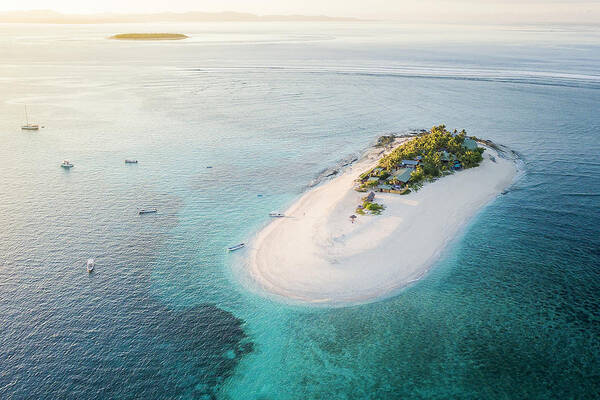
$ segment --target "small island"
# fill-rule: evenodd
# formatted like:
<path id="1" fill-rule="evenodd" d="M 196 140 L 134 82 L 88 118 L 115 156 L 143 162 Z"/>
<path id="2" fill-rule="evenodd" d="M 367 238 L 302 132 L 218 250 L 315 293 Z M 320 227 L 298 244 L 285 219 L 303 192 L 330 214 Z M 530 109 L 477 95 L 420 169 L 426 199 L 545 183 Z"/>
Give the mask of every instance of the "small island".
<path id="1" fill-rule="evenodd" d="M 123 34 L 117 34 L 110 37 L 108 39 L 123 40 L 140 40 L 144 41 L 167 40 L 181 40 L 189 38 L 187 35 L 176 33 L 125 33 Z"/>
<path id="2" fill-rule="evenodd" d="M 293 301 L 316 304 L 349 304 L 365 302 L 392 294 L 422 277 L 442 253 L 445 247 L 461 234 L 461 230 L 481 209 L 511 185 L 517 172 L 515 160 L 492 142 L 468 136 L 465 131 L 448 131 L 443 124 L 411 135 L 383 137 L 362 159 L 331 180 L 309 190 L 284 213 L 285 217 L 272 222 L 259 232 L 249 245 L 250 253 L 241 277 L 251 289 L 270 293 Z"/>

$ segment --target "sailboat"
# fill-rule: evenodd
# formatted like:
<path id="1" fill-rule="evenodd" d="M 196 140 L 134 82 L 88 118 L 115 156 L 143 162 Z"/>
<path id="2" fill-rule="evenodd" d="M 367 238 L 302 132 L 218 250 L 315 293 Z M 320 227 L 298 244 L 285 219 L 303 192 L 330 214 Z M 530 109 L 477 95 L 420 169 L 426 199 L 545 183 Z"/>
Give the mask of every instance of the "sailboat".
<path id="1" fill-rule="evenodd" d="M 26 125 L 24 125 L 20 128 L 23 130 L 39 130 L 39 125 L 35 124 L 30 124 L 28 118 L 27 107 L 25 104 L 25 111 L 26 121 Z"/>

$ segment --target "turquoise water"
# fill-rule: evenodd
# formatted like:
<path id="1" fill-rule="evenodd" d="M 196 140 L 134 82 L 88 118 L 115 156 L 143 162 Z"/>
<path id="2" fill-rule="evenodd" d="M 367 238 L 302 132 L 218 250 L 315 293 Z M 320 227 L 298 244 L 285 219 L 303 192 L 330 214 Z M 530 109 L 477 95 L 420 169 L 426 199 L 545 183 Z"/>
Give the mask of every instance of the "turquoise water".
<path id="1" fill-rule="evenodd" d="M 595 398 L 600 390 L 600 211 L 600 117 L 600 32 L 594 27 L 529 27 L 395 26 L 379 24 L 270 24 L 154 25 L 143 30 L 184 32 L 195 37 L 190 41 L 166 43 L 128 43 L 103 40 L 112 33 L 141 30 L 140 26 L 50 26 L 0 25 L 0 271 L 0 398 L 57 398 L 379 399 L 386 398 Z M 268 221 L 267 212 L 291 204 L 321 172 L 362 151 L 380 135 L 443 124 L 497 141 L 520 153 L 525 172 L 508 193 L 487 206 L 447 250 L 425 278 L 393 298 L 359 306 L 329 309 L 286 305 L 249 292 L 238 281 L 235 270 L 245 254 L 226 255 L 225 247 L 248 239 Z M 38 132 L 21 132 L 24 102 L 29 105 L 30 118 L 46 127 Z M 97 259 L 96 273 L 88 276 L 83 262 L 91 256 Z M 157 206 L 158 215 L 137 216 L 136 208 Z M 58 167 L 65 157 L 76 165 L 70 172 Z M 123 165 L 124 158 L 138 158 L 139 165 Z"/>

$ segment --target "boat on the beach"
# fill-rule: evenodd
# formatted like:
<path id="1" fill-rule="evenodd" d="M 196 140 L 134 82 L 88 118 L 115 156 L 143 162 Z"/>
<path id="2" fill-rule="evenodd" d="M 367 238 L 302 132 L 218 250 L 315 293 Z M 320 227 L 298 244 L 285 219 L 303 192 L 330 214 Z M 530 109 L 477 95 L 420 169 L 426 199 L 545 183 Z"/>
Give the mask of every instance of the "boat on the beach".
<path id="1" fill-rule="evenodd" d="M 138 162 L 138 160 L 130 159 L 125 159 L 125 163 L 128 164 L 137 164 Z"/>
<path id="2" fill-rule="evenodd" d="M 231 251 L 235 251 L 241 249 L 245 247 L 245 243 L 241 243 L 234 246 L 228 247 L 228 251 L 233 252 Z"/>
<path id="3" fill-rule="evenodd" d="M 89 258 L 86 263 L 86 267 L 89 274 L 90 273 L 94 270 L 95 264 L 95 263 L 94 259 L 90 258 Z"/>
<path id="4" fill-rule="evenodd" d="M 269 216 L 272 217 L 278 218 L 285 217 L 285 215 L 281 213 L 273 211 L 269 213 Z"/>
<path id="5" fill-rule="evenodd" d="M 25 104 L 25 112 L 26 120 L 26 124 L 21 126 L 21 129 L 24 130 L 39 130 L 39 125 L 29 123 L 28 116 L 27 107 Z"/>
<path id="6" fill-rule="evenodd" d="M 140 209 L 138 212 L 139 216 L 140 215 L 144 214 L 157 213 L 157 208 L 151 208 L 147 209 Z"/>
<path id="7" fill-rule="evenodd" d="M 68 169 L 72 168 L 74 166 L 70 161 L 66 160 L 64 160 L 61 164 L 60 166 L 63 168 Z"/>

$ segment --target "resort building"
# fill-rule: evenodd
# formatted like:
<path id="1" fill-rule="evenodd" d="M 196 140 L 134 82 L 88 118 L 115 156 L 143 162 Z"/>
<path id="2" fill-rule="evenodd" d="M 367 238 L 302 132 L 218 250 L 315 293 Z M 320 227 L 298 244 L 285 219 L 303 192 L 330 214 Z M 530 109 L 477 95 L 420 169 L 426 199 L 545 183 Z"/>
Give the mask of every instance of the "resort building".
<path id="1" fill-rule="evenodd" d="M 394 179 L 403 184 L 406 184 L 410 179 L 412 172 L 412 170 L 408 168 L 404 168 L 397 171 L 393 178 Z"/>
<path id="2" fill-rule="evenodd" d="M 462 146 L 469 150 L 476 150 L 478 147 L 476 141 L 470 138 L 465 138 L 463 142 Z"/>
<path id="3" fill-rule="evenodd" d="M 393 189 L 391 185 L 383 184 L 381 184 L 376 187 L 376 189 L 380 192 L 389 192 Z"/>
<path id="4" fill-rule="evenodd" d="M 419 161 L 415 160 L 402 160 L 402 166 L 406 168 L 415 168 L 419 165 Z"/>
<path id="5" fill-rule="evenodd" d="M 444 150 L 440 152 L 441 161 L 443 162 L 447 162 L 451 161 L 452 156 L 451 156 L 450 152 L 449 154 L 446 150 Z"/>

